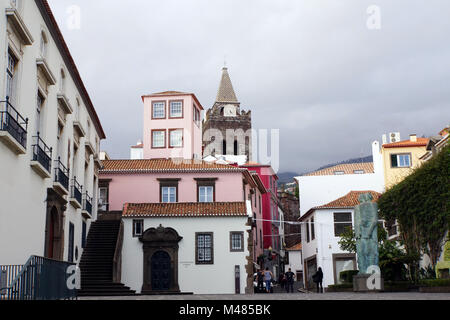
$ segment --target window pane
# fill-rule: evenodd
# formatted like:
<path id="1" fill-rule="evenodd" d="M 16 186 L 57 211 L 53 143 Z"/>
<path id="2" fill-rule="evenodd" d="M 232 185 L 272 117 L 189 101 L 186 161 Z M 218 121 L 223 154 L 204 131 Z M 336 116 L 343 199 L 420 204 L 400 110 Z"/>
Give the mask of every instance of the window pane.
<path id="1" fill-rule="evenodd" d="M 183 130 L 174 130 L 172 131 L 170 131 L 170 147 L 182 147 Z"/>
<path id="2" fill-rule="evenodd" d="M 391 166 L 394 167 L 398 167 L 397 155 L 391 155 Z"/>
<path id="3" fill-rule="evenodd" d="M 163 102 L 156 102 L 158 103 L 153 103 L 153 118 L 165 118 L 165 103 Z"/>
<path id="4" fill-rule="evenodd" d="M 165 147 L 165 131 L 153 131 L 152 147 L 157 148 Z"/>
<path id="5" fill-rule="evenodd" d="M 352 213 L 334 213 L 334 221 L 337 222 L 350 222 L 352 221 L 351 214 Z"/>
<path id="6" fill-rule="evenodd" d="M 182 112 L 183 114 L 182 107 L 183 107 L 182 102 L 171 102 L 170 105 L 170 117 L 182 117 Z"/>

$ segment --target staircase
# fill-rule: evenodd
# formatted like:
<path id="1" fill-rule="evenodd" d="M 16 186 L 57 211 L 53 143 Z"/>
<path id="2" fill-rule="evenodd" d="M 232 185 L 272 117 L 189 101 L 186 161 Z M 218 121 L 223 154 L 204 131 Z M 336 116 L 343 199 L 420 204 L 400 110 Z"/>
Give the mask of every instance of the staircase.
<path id="1" fill-rule="evenodd" d="M 113 278 L 113 263 L 116 247 L 117 240 L 119 235 L 121 221 L 114 220 L 112 221 L 104 220 L 106 221 L 97 221 L 92 223 L 87 239 L 87 243 L 80 261 L 81 277 L 81 290 L 78 291 L 78 296 L 123 296 L 134 295 L 136 292 L 120 283 L 114 283 Z"/>

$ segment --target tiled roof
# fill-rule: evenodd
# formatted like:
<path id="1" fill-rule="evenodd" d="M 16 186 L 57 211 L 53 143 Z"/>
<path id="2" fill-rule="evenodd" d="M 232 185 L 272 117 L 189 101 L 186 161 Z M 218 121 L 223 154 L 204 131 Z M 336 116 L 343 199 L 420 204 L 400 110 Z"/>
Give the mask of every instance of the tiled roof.
<path id="1" fill-rule="evenodd" d="M 216 99 L 216 103 L 227 103 L 225 102 L 234 103 L 238 103 L 238 101 L 234 90 L 231 81 L 228 71 L 228 70 L 225 66 L 222 71 L 222 76 L 221 80 Z"/>
<path id="2" fill-rule="evenodd" d="M 422 147 L 422 146 L 426 147 L 429 141 L 429 139 L 427 138 L 417 138 L 417 141 L 414 142 L 410 140 L 406 140 L 398 142 L 386 144 L 383 145 L 383 148 L 392 148 L 411 147 Z"/>
<path id="3" fill-rule="evenodd" d="M 368 193 L 372 193 L 371 194 L 373 198 L 373 202 L 377 201 L 381 195 L 380 193 L 373 191 L 352 191 L 348 193 L 348 194 L 329 203 L 321 206 L 316 207 L 313 209 L 335 208 L 352 208 L 360 204 L 359 199 L 358 199 L 360 195 Z"/>
<path id="4" fill-rule="evenodd" d="M 297 251 L 302 250 L 302 244 L 300 243 L 298 243 L 295 245 L 285 249 L 287 251 Z"/>
<path id="5" fill-rule="evenodd" d="M 103 161 L 103 167 L 100 171 L 100 173 L 135 173 L 158 172 L 242 172 L 247 170 L 245 169 L 239 168 L 232 166 L 212 163 L 199 160 L 167 159 L 145 159 L 141 160 L 107 160 Z"/>
<path id="6" fill-rule="evenodd" d="M 127 203 L 124 208 L 123 217 L 243 217 L 247 216 L 246 207 L 245 202 L 215 202 L 211 203 L 157 203 L 135 204 Z"/>
<path id="7" fill-rule="evenodd" d="M 189 93 L 177 91 L 163 91 L 165 92 L 161 92 L 144 95 L 142 97 L 143 102 L 145 97 L 160 97 L 169 96 L 167 97 L 174 96 L 184 96 L 188 95 L 192 96 L 192 97 L 196 103 L 197 107 L 201 109 L 202 110 L 204 110 L 203 106 L 201 104 L 197 98 L 194 93 Z"/>
<path id="8" fill-rule="evenodd" d="M 136 145 L 131 147 L 131 148 L 136 149 L 142 149 L 144 147 L 143 143 Z"/>
<path id="9" fill-rule="evenodd" d="M 332 167 L 331 167 L 316 171 L 303 175 L 306 176 L 318 176 L 335 175 L 335 172 L 344 172 L 344 174 L 355 174 L 355 171 L 363 170 L 365 174 L 370 173 L 374 173 L 374 167 L 373 162 L 365 162 L 363 163 L 340 164 Z"/>

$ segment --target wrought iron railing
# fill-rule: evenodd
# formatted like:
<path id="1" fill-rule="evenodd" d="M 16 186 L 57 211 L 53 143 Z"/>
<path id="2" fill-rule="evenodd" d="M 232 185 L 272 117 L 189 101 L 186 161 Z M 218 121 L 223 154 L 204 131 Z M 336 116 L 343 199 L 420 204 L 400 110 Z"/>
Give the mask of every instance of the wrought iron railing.
<path id="1" fill-rule="evenodd" d="M 89 196 L 87 190 L 84 195 L 83 204 L 83 210 L 87 211 L 91 216 L 92 214 L 92 204 L 93 200 L 92 197 Z"/>
<path id="2" fill-rule="evenodd" d="M 71 194 L 71 198 L 76 199 L 80 205 L 81 203 L 82 205 L 82 187 L 77 181 L 75 176 L 72 180 Z"/>
<path id="3" fill-rule="evenodd" d="M 58 160 L 55 161 L 55 182 L 57 182 L 61 184 L 66 190 L 69 190 L 69 169 L 66 168 L 61 162 L 60 156 L 59 158 L 58 156 Z"/>
<path id="4" fill-rule="evenodd" d="M 0 295 L 0 300 L 51 300 L 72 299 L 77 297 L 77 289 L 69 277 L 75 274 L 70 272 L 69 267 L 73 267 L 75 264 L 67 262 L 58 261 L 36 256 L 32 256 L 24 266 L 2 266 L 1 269 L 11 273 L 15 278 L 9 277 L 6 288 L 1 288 L 3 294 Z"/>
<path id="5" fill-rule="evenodd" d="M 23 268 L 23 265 L 3 265 L 5 266 L 0 266 L 0 300 L 5 300 L 8 293 L 8 289 L 11 285 L 14 280 Z"/>
<path id="6" fill-rule="evenodd" d="M 7 96 L 5 101 L 0 101 L 0 104 L 5 104 L 5 109 L 0 112 L 0 131 L 5 131 L 9 133 L 20 145 L 26 148 L 27 143 L 27 139 L 28 119 L 24 119 L 11 104 L 9 101 L 9 97 Z"/>
<path id="7" fill-rule="evenodd" d="M 35 138 L 35 144 L 32 146 L 33 150 L 33 161 L 39 162 L 49 173 L 51 169 L 52 149 L 51 147 L 49 148 L 40 137 L 40 133 L 38 131 L 37 136 L 33 137 L 34 140 Z"/>

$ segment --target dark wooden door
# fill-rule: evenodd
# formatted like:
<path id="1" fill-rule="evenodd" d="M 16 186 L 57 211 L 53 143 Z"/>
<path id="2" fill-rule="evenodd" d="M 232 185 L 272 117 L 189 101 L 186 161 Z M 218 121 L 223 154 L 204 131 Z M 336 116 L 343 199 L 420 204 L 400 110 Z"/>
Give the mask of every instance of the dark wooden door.
<path id="1" fill-rule="evenodd" d="M 154 253 L 151 259 L 151 271 L 152 291 L 164 291 L 170 289 L 171 279 L 171 262 L 170 257 L 168 253 L 164 251 L 158 251 Z"/>

